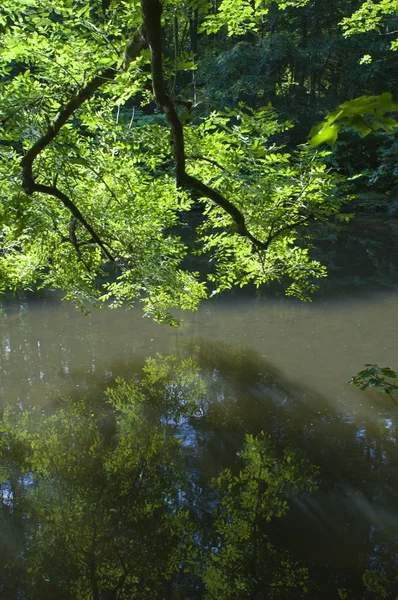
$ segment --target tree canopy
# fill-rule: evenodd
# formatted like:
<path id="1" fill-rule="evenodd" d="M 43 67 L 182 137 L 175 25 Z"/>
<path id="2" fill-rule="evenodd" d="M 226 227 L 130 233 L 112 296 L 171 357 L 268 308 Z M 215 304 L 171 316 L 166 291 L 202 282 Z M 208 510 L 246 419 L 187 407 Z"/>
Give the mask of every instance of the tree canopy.
<path id="1" fill-rule="evenodd" d="M 37 287 L 61 288 L 78 304 L 87 302 L 131 305 L 140 298 L 146 312 L 159 320 L 173 321 L 169 311 L 174 307 L 194 309 L 200 300 L 236 285 L 282 281 L 288 293 L 308 299 L 316 279 L 325 275 L 325 268 L 310 256 L 309 224 L 348 217 L 344 213 L 345 191 L 338 186 L 343 174 L 330 168 L 329 151 L 313 149 L 304 138 L 293 143 L 292 122 L 282 105 L 275 111 L 275 99 L 284 98 L 293 80 L 298 92 L 321 97 L 322 79 L 313 72 L 307 82 L 304 64 L 279 65 L 276 80 L 272 61 L 278 60 L 282 47 L 296 42 L 275 29 L 301 20 L 299 45 L 305 45 L 314 10 L 321 8 L 307 2 L 230 2 L 135 0 L 100 2 L 84 0 L 5 0 L 0 9 L 1 44 L 0 167 L 2 180 L 0 290 Z M 348 102 L 343 115 L 340 107 L 313 135 L 316 143 L 336 139 L 338 118 L 365 133 L 379 127 L 392 131 L 396 122 L 388 115 L 396 109 L 387 91 L 383 96 L 365 97 L 356 105 Z M 250 75 L 245 84 L 235 80 L 234 102 L 228 101 L 228 85 L 224 81 L 221 102 L 211 100 L 213 79 L 224 57 L 230 70 L 239 56 L 245 57 L 251 51 L 250 70 L 262 51 L 267 77 Z M 351 2 L 335 1 L 339 6 L 337 26 L 353 34 L 344 18 L 352 17 Z M 193 268 L 191 254 L 202 257 Z M 314 110 L 309 125 L 320 119 Z M 371 122 L 363 119 L 370 106 Z M 281 43 L 280 49 L 266 47 Z M 386 5 L 383 15 L 392 13 Z"/>

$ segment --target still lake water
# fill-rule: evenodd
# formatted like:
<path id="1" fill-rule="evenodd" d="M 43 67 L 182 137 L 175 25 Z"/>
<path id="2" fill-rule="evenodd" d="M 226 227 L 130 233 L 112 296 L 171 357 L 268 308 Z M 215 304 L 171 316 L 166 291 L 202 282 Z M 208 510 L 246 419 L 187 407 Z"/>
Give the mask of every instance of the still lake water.
<path id="1" fill-rule="evenodd" d="M 99 310 L 86 317 L 57 295 L 46 294 L 5 301 L 0 319 L 0 379 L 1 405 L 16 405 L 21 412 L 38 406 L 46 416 L 67 396 L 71 402 L 99 397 L 119 376 L 128 380 L 140 373 L 147 357 L 160 354 L 179 358 L 193 357 L 203 379 L 209 387 L 218 413 L 217 421 L 198 426 L 208 443 L 205 456 L 211 474 L 232 464 L 245 434 L 265 432 L 279 448 L 294 448 L 318 468 L 317 489 L 305 494 L 290 494 L 288 514 L 267 524 L 267 534 L 274 545 L 288 551 L 308 568 L 314 590 L 301 591 L 293 585 L 273 592 L 218 592 L 208 598 L 338 598 L 338 589 L 347 590 L 347 598 L 395 598 L 398 554 L 398 409 L 389 398 L 372 392 L 362 393 L 346 383 L 366 362 L 397 368 L 398 279 L 392 265 L 396 264 L 396 242 L 388 238 L 383 253 L 389 257 L 386 264 L 375 266 L 374 252 L 369 261 L 370 285 L 342 286 L 320 293 L 310 305 L 280 297 L 233 296 L 205 303 L 196 313 L 181 315 L 181 328 L 173 329 L 143 319 L 140 310 Z M 120 588 L 113 597 L 96 588 L 87 596 L 65 591 L 64 598 L 205 598 L 205 586 L 190 582 L 183 592 L 171 587 L 138 595 Z M 30 593 L 20 587 L 15 575 L 10 574 L 8 585 L 1 581 L 8 571 L 0 569 L 0 587 L 5 598 L 57 599 L 52 587 Z M 369 569 L 388 575 L 388 596 L 367 593 L 362 586 L 362 575 Z M 12 565 L 11 541 L 6 537 L 16 533 L 6 527 L 5 505 L 11 513 L 12 493 L 6 479 L 3 488 L 3 530 L 12 532 L 0 536 L 0 551 Z M 194 447 L 197 441 L 190 428 L 183 444 Z M 388 278 L 389 286 L 379 286 L 380 277 Z"/>

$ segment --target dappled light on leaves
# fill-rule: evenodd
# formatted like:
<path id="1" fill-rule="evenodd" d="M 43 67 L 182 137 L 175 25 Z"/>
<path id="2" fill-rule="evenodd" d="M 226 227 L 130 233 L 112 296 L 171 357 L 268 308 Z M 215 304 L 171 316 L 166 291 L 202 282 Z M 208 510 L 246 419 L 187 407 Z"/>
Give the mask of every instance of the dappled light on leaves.
<path id="1" fill-rule="evenodd" d="M 184 7 L 152 0 L 107 3 L 105 10 L 86 1 L 55 3 L 50 0 L 21 3 L 7 0 L 0 9 L 1 49 L 0 165 L 2 181 L 0 290 L 60 289 L 78 305 L 132 306 L 141 300 L 146 315 L 175 326 L 174 308 L 194 310 L 201 300 L 235 286 L 260 285 L 280 280 L 289 294 L 308 300 L 316 287 L 316 279 L 325 275 L 325 267 L 310 257 L 310 225 L 332 219 L 341 214 L 344 196 L 339 191 L 340 176 L 329 170 L 327 153 L 313 151 L 307 144 L 288 150 L 283 141 L 292 123 L 280 118 L 267 101 L 254 108 L 250 102 L 238 101 L 235 108 L 203 112 L 188 85 L 178 97 L 176 86 L 184 73 L 194 74 L 197 69 L 197 52 L 180 49 L 178 19 L 192 25 L 193 13 L 205 35 L 212 36 L 223 19 L 224 2 L 213 15 L 210 3 L 200 2 Z M 232 6 L 228 3 L 230 35 L 240 35 L 242 26 L 256 32 L 271 11 L 306 10 L 306 2 L 256 2 L 254 7 L 240 0 Z M 201 268 L 190 266 L 190 256 L 200 254 Z"/>

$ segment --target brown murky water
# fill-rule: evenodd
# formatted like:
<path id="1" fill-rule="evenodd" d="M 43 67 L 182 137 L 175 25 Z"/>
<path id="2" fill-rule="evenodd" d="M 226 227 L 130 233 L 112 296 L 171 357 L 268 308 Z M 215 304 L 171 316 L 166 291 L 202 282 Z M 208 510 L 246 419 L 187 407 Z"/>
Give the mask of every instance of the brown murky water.
<path id="1" fill-rule="evenodd" d="M 395 322 L 398 306 L 398 291 L 375 292 L 365 291 L 350 297 L 320 299 L 308 304 L 283 298 L 235 299 L 209 301 L 194 314 L 181 314 L 181 326 L 177 329 L 159 325 L 143 318 L 139 309 L 126 312 L 120 309 L 94 311 L 87 317 L 57 296 L 37 297 L 21 302 L 16 300 L 5 303 L 0 318 L 1 344 L 1 380 L 2 402 L 47 403 L 60 394 L 67 394 L 97 374 L 100 378 L 105 373 L 116 376 L 138 370 L 147 356 L 163 353 L 186 356 L 192 346 L 205 350 L 207 346 L 218 347 L 221 357 L 225 347 L 234 347 L 241 356 L 254 355 L 264 371 L 277 372 L 283 381 L 288 380 L 294 386 L 308 388 L 314 394 L 321 394 L 328 405 L 343 414 L 356 414 L 358 418 L 373 415 L 380 403 L 348 386 L 348 379 L 368 362 L 395 366 L 397 335 Z"/>

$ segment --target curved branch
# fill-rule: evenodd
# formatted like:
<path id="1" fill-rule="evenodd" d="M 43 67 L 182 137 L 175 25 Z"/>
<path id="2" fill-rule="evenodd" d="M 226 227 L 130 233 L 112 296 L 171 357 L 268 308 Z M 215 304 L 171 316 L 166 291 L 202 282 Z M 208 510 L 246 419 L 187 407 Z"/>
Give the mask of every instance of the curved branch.
<path id="1" fill-rule="evenodd" d="M 113 256 L 105 246 L 104 243 L 94 229 L 85 218 L 79 209 L 70 198 L 55 186 L 49 186 L 36 183 L 33 171 L 33 164 L 35 160 L 44 149 L 55 139 L 62 127 L 66 124 L 69 119 L 85 102 L 91 98 L 94 94 L 103 84 L 114 80 L 117 74 L 116 63 L 101 72 L 90 81 L 59 111 L 52 123 L 47 130 L 33 145 L 27 152 L 21 161 L 22 171 L 22 185 L 26 193 L 30 195 L 37 192 L 49 195 L 59 199 L 63 204 L 71 213 L 74 219 L 78 220 L 91 235 L 93 239 L 101 249 L 108 260 L 114 262 L 115 260 Z M 126 50 L 131 54 L 131 46 L 133 46 L 138 56 L 143 46 L 143 40 L 133 37 L 134 45 L 130 41 Z"/>
<path id="2" fill-rule="evenodd" d="M 93 96 L 97 89 L 107 81 L 112 81 L 115 77 L 117 72 L 115 65 L 106 69 L 96 76 L 69 101 L 62 110 L 59 111 L 54 120 L 47 130 L 35 143 L 27 152 L 21 161 L 22 171 L 22 186 L 27 194 L 31 195 L 35 192 L 46 194 L 58 198 L 71 213 L 86 229 L 101 249 L 108 260 L 114 262 L 114 257 L 106 248 L 99 236 L 70 198 L 55 186 L 49 186 L 37 183 L 33 174 L 33 164 L 35 160 L 44 149 L 51 143 L 68 120 L 84 102 Z"/>
<path id="3" fill-rule="evenodd" d="M 71 201 L 69 197 L 60 190 L 54 186 L 49 186 L 33 182 L 33 189 L 30 193 L 37 192 L 53 196 L 61 201 L 62 203 L 71 213 L 85 228 L 91 235 L 93 239 L 101 249 L 109 261 L 113 262 L 116 260 L 106 247 L 99 236 L 83 215 L 77 206 Z"/>
<path id="4" fill-rule="evenodd" d="M 192 176 L 185 174 L 184 181 L 184 187 L 194 189 L 200 193 L 201 195 L 210 199 L 219 206 L 232 217 L 236 225 L 237 233 L 249 239 L 256 248 L 267 250 L 268 245 L 259 240 L 249 232 L 246 226 L 244 215 L 241 212 L 236 206 L 216 190 L 208 186 L 199 180 Z"/>
<path id="5" fill-rule="evenodd" d="M 194 155 L 192 156 L 187 156 L 186 159 L 189 160 L 201 160 L 209 163 L 226 173 L 230 174 L 230 172 L 224 167 L 215 160 L 202 156 L 198 155 Z"/>
<path id="6" fill-rule="evenodd" d="M 167 92 L 163 72 L 162 31 L 161 23 L 162 5 L 160 0 L 141 0 L 143 16 L 143 34 L 150 49 L 151 55 L 151 68 L 153 92 L 157 102 L 163 108 L 167 119 L 171 127 L 174 142 L 173 146 L 176 163 L 176 176 L 177 186 L 184 187 L 183 182 L 185 175 L 185 156 L 183 127 L 173 102 Z"/>
<path id="7" fill-rule="evenodd" d="M 22 186 L 28 195 L 38 192 L 58 198 L 71 213 L 73 218 L 79 221 L 91 235 L 93 240 L 101 249 L 108 260 L 114 263 L 115 259 L 97 233 L 70 198 L 55 186 L 49 186 L 36 183 L 33 171 L 33 165 L 35 160 L 39 155 L 56 137 L 61 129 L 75 112 L 104 84 L 114 80 L 117 74 L 116 63 L 101 72 L 90 81 L 60 110 L 47 130 L 32 146 L 21 160 L 22 172 Z M 132 50 L 138 55 L 144 46 L 144 41 L 139 33 L 129 41 L 126 51 L 131 61 Z"/>
<path id="8" fill-rule="evenodd" d="M 72 216 L 71 217 L 69 223 L 69 240 L 75 249 L 77 254 L 80 259 L 81 255 L 79 245 L 77 241 L 76 234 L 76 225 L 77 221 L 76 217 Z"/>
<path id="9" fill-rule="evenodd" d="M 141 0 L 143 16 L 143 34 L 150 48 L 151 54 L 151 68 L 153 91 L 157 102 L 163 109 L 172 131 L 174 156 L 176 163 L 176 182 L 178 187 L 196 190 L 203 196 L 211 200 L 231 216 L 235 223 L 239 234 L 249 239 L 254 247 L 266 250 L 268 245 L 259 240 L 248 231 L 243 213 L 230 201 L 219 192 L 194 177 L 187 174 L 183 127 L 173 102 L 167 92 L 163 73 L 162 30 L 161 24 L 162 6 L 161 0 Z"/>
<path id="10" fill-rule="evenodd" d="M 313 218 L 313 216 L 314 215 L 310 214 L 305 217 L 303 217 L 295 222 L 288 225 L 282 227 L 276 231 L 274 233 L 272 236 L 270 242 L 281 234 L 287 231 L 295 229 L 295 228 L 310 222 Z"/>
<path id="11" fill-rule="evenodd" d="M 36 142 L 29 150 L 23 158 L 21 162 L 23 169 L 23 187 L 28 194 L 33 193 L 32 186 L 34 185 L 33 168 L 33 163 L 36 158 L 55 138 L 61 129 L 80 106 L 94 94 L 105 82 L 113 80 L 117 73 L 115 65 L 106 69 L 96 76 L 69 101 L 63 109 L 59 111 L 54 120 L 47 130 Z"/>

